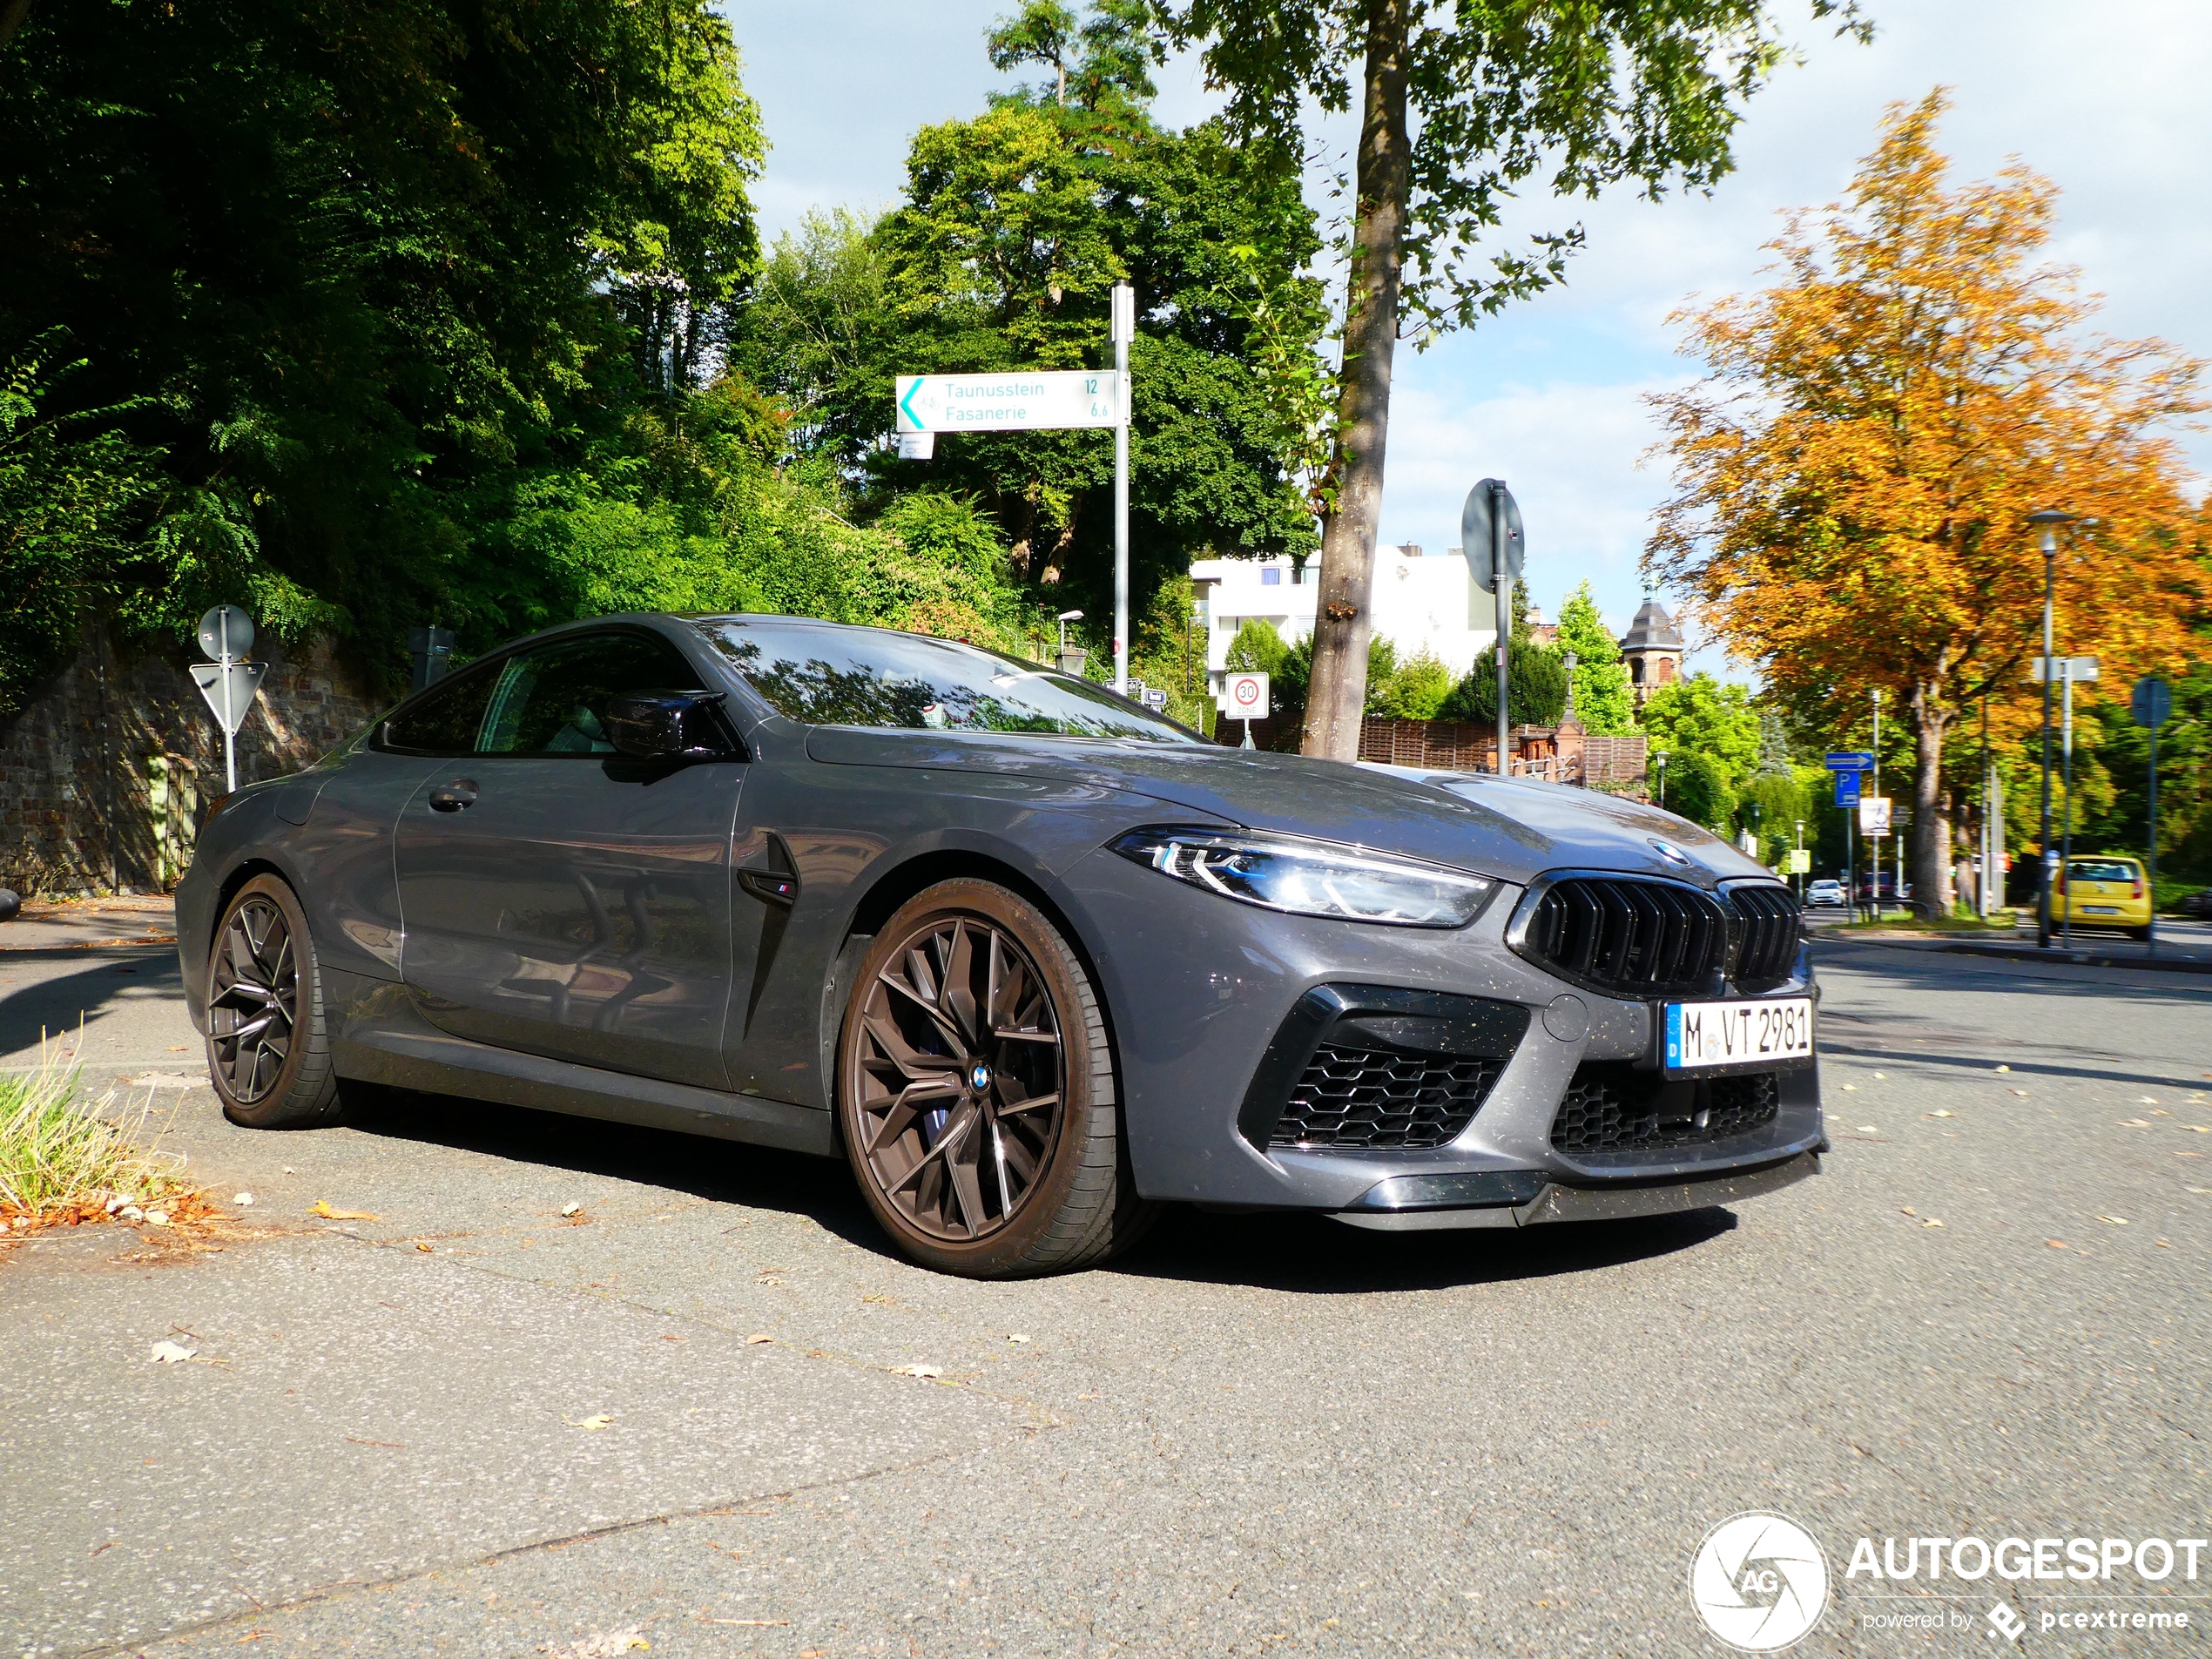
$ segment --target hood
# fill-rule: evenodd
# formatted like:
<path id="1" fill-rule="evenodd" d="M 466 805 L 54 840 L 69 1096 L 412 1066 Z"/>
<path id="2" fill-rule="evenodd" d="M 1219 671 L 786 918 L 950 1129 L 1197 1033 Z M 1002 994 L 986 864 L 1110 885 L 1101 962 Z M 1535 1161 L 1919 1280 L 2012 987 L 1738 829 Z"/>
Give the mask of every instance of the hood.
<path id="1" fill-rule="evenodd" d="M 1764 868 L 1690 821 L 1644 805 L 1585 789 L 1486 775 L 1360 765 L 1211 745 L 1025 738 L 1019 734 L 819 727 L 807 732 L 806 752 L 818 762 L 1049 777 L 1142 795 L 1200 818 L 1391 851 L 1526 884 L 1542 872 L 1572 867 L 1649 874 L 1710 885 L 1721 879 L 1769 875 Z M 1688 862 L 1679 864 L 1659 851 L 1659 841 L 1672 846 Z"/>

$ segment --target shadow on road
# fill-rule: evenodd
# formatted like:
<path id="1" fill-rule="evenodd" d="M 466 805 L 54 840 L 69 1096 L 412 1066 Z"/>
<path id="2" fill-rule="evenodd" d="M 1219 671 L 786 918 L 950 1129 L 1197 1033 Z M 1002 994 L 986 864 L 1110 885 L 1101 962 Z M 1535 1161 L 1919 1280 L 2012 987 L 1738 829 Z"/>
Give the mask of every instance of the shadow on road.
<path id="1" fill-rule="evenodd" d="M 0 1055 L 37 1050 L 43 1031 L 50 1039 L 76 1034 L 80 1025 L 92 1028 L 121 1001 L 150 995 L 172 999 L 181 992 L 180 973 L 173 947 L 132 952 L 125 961 L 108 954 L 91 958 L 72 952 L 67 954 L 84 964 L 78 970 L 13 988 L 0 996 Z M 0 977 L 6 977 L 6 968 L 28 966 L 32 952 L 12 960 L 0 955 Z M 50 960 L 45 953 L 35 953 L 40 960 Z"/>
<path id="2" fill-rule="evenodd" d="M 1360 1231 L 1317 1216 L 1211 1214 L 1173 1204 L 1150 1235 L 1108 1271 L 1151 1278 L 1241 1285 L 1318 1295 L 1429 1289 L 1598 1271 L 1695 1247 L 1735 1227 L 1735 1217 L 1719 1209 L 1646 1220 L 1548 1226 L 1522 1232 L 1493 1230 L 1393 1235 Z M 434 1144 L 678 1191 L 714 1203 L 807 1216 L 836 1237 L 888 1259 L 900 1259 L 867 1210 L 843 1162 L 527 1109 L 356 1085 L 348 1089 L 347 1124 L 365 1135 Z"/>

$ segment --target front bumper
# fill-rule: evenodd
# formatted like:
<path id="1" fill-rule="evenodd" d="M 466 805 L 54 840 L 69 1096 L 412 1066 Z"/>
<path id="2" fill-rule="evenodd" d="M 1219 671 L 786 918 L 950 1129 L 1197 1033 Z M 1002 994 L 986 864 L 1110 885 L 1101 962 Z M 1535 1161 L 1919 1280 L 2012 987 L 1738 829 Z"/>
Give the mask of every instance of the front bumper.
<path id="1" fill-rule="evenodd" d="M 1590 1193 L 1644 1192 L 1637 1203 L 1674 1209 L 1723 1199 L 1679 1197 L 1685 1188 L 1752 1176 L 1816 1152 L 1824 1143 L 1817 1065 L 1781 1072 L 1773 1116 L 1744 1133 L 1663 1148 L 1573 1153 L 1553 1144 L 1554 1122 L 1583 1067 L 1631 1067 L 1654 1055 L 1654 1003 L 1608 998 L 1567 984 L 1510 951 L 1502 937 L 1519 892 L 1507 888 L 1467 927 L 1450 931 L 1381 927 L 1280 914 L 1202 893 L 1103 851 L 1079 861 L 1064 877 L 1112 1017 L 1133 1176 L 1144 1197 L 1235 1208 L 1355 1212 L 1382 1182 L 1504 1176 L 1536 1187 L 1509 1191 L 1499 1209 L 1524 1217 L 1420 1224 L 1523 1225 L 1588 1212 Z M 1471 998 L 1525 1010 L 1526 1026 L 1469 1123 L 1445 1143 L 1420 1149 L 1305 1146 L 1271 1143 L 1252 1089 L 1309 994 L 1347 987 L 1390 989 L 1441 1002 Z M 1799 976 L 1763 995 L 1817 995 L 1802 958 Z"/>

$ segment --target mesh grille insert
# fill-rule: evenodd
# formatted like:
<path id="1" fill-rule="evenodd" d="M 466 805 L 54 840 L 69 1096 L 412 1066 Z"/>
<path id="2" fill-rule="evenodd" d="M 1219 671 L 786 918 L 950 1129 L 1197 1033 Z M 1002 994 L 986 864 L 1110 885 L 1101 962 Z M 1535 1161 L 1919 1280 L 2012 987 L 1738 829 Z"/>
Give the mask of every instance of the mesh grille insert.
<path id="1" fill-rule="evenodd" d="M 1447 1145 L 1468 1126 L 1506 1066 L 1502 1059 L 1324 1045 L 1314 1051 L 1270 1136 L 1271 1144 L 1283 1146 L 1425 1149 Z"/>
<path id="2" fill-rule="evenodd" d="M 1544 892 L 1532 913 L 1520 948 L 1552 972 L 1615 995 L 1638 996 L 1693 993 L 1709 988 L 1725 965 L 1731 914 L 1716 898 L 1701 890 L 1673 883 L 1576 875 L 1557 880 Z"/>
<path id="3" fill-rule="evenodd" d="M 1653 1072 L 1618 1062 L 1593 1062 L 1579 1067 L 1554 1119 L 1550 1140 L 1558 1151 L 1575 1153 L 1668 1150 L 1719 1141 L 1759 1128 L 1775 1120 L 1780 1102 L 1778 1073 L 1751 1072 L 1710 1079 L 1666 1082 Z"/>

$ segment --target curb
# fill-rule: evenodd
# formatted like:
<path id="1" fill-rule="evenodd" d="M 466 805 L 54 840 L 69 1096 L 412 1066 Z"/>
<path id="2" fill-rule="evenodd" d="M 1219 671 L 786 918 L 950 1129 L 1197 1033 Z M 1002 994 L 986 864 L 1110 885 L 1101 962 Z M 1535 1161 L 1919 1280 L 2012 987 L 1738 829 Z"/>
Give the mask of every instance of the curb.
<path id="1" fill-rule="evenodd" d="M 1861 935 L 1837 942 L 1872 944 L 1918 949 L 1925 953 L 1951 954 L 1998 960 L 2050 963 L 2165 973 L 2212 974 L 2212 961 L 2200 959 L 2120 957 L 2095 951 L 2050 949 L 2045 950 L 2030 946 L 2004 946 L 1938 940 L 1900 934 Z"/>

